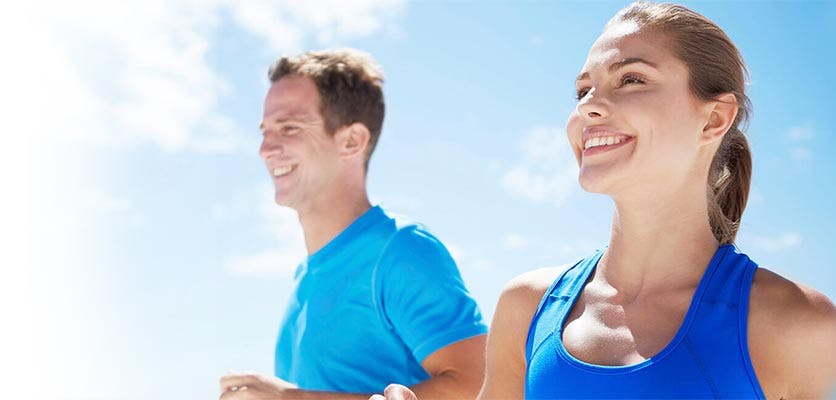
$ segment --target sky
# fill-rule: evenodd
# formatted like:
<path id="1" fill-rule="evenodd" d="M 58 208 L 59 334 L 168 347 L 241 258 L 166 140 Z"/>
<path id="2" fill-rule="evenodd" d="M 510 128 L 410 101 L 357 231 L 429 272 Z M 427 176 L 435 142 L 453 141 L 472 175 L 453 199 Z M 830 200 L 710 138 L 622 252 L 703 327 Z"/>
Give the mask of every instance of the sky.
<path id="1" fill-rule="evenodd" d="M 3 133 L 2 170 L 2 315 L 13 326 L 2 333 L 4 389 L 22 399 L 193 399 L 218 396 L 218 378 L 229 369 L 271 373 L 277 329 L 292 285 L 292 272 L 305 255 L 301 231 L 294 213 L 273 204 L 270 178 L 257 154 L 262 100 L 268 87 L 267 66 L 281 54 L 349 45 L 370 52 L 385 69 L 387 113 L 382 136 L 370 166 L 368 189 L 374 203 L 421 221 L 451 249 L 465 280 L 489 322 L 502 286 L 513 277 L 534 268 L 571 263 L 607 243 L 612 212 L 611 200 L 579 189 L 575 161 L 566 144 L 564 125 L 575 100 L 573 82 L 604 23 L 627 2 L 463 1 L 309 1 L 155 0 L 131 1 L 81 0 L 73 3 L 40 1 L 5 6 L 0 19 L 0 46 L 5 52 L 0 78 Z M 827 154 L 835 145 L 836 2 L 723 2 L 685 2 L 719 24 L 740 48 L 749 66 L 754 115 L 748 131 L 755 159 L 752 190 L 737 245 L 763 266 L 836 298 L 836 228 L 833 204 L 836 162 Z"/>

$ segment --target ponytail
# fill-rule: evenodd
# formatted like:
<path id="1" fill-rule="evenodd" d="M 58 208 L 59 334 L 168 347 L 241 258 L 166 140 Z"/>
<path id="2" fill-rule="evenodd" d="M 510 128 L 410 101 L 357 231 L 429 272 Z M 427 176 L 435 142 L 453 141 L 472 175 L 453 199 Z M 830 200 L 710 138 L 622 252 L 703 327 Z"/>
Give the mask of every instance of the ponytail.
<path id="1" fill-rule="evenodd" d="M 721 245 L 734 243 L 743 212 L 746 206 L 751 181 L 752 165 L 751 154 L 747 139 L 737 127 L 733 126 L 725 135 L 715 155 L 709 172 L 708 209 L 710 226 L 715 237 Z"/>
<path id="2" fill-rule="evenodd" d="M 668 36 L 670 49 L 689 69 L 691 91 L 699 100 L 712 101 L 722 94 L 733 93 L 737 99 L 738 111 L 732 126 L 724 136 L 710 168 L 707 185 L 709 223 L 716 239 L 722 244 L 733 244 L 747 202 L 752 170 L 751 154 L 747 140 L 743 133 L 751 112 L 751 103 L 745 92 L 746 68 L 742 55 L 724 31 L 712 21 L 682 5 L 636 1 L 618 12 L 607 25 L 622 21 L 633 21 L 644 29 L 654 29 Z"/>

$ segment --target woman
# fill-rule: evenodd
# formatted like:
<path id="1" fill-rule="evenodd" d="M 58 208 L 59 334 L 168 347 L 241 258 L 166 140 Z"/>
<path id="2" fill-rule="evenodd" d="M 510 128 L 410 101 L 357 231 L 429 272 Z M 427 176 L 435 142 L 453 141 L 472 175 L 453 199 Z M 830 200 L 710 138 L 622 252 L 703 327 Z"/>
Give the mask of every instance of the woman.
<path id="1" fill-rule="evenodd" d="M 758 266 L 732 245 L 748 196 L 751 168 L 749 146 L 741 130 L 751 110 L 744 90 L 745 66 L 739 52 L 722 30 L 706 18 L 680 5 L 635 3 L 617 13 L 594 44 L 576 83 L 578 102 L 567 123 L 568 138 L 580 165 L 579 181 L 585 190 L 610 196 L 615 204 L 610 245 L 568 268 L 536 270 L 518 277 L 506 286 L 500 298 L 488 340 L 487 372 L 480 398 L 676 397 L 681 398 L 826 398 L 836 379 L 836 311 L 828 297 Z M 399 386 L 386 389 L 389 398 L 411 397 L 411 393 Z"/>

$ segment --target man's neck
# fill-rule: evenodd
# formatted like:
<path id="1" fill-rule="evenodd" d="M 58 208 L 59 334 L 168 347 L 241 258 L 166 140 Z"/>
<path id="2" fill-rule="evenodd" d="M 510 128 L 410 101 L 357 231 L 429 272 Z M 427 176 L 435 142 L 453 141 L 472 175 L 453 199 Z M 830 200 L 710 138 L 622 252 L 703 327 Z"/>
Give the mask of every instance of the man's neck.
<path id="1" fill-rule="evenodd" d="M 321 198 L 318 206 L 299 212 L 299 219 L 303 229 L 308 256 L 314 254 L 332 240 L 353 222 L 372 207 L 364 190 L 353 195 L 329 196 L 331 198 Z"/>

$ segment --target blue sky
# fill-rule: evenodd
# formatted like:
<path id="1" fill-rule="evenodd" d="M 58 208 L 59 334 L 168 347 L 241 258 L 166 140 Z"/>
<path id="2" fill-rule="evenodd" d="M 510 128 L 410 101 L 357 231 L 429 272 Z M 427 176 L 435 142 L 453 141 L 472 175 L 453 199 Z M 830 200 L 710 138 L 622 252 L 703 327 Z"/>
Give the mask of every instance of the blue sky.
<path id="1" fill-rule="evenodd" d="M 10 227 L 5 233 L 3 308 L 25 323 L 4 342 L 4 351 L 21 365 L 49 378 L 26 372 L 21 388 L 37 387 L 34 398 L 71 399 L 214 398 L 218 377 L 230 368 L 271 373 L 276 330 L 291 286 L 291 272 L 303 255 L 301 232 L 292 212 L 273 206 L 270 180 L 257 154 L 259 122 L 268 66 L 279 54 L 336 46 L 354 46 L 373 53 L 386 72 L 387 115 L 381 140 L 370 167 L 369 192 L 375 202 L 425 222 L 451 249 L 465 279 L 489 319 L 503 283 L 526 270 L 571 262 L 606 243 L 612 207 L 608 198 L 584 193 L 577 184 L 575 162 L 565 143 L 564 122 L 574 103 L 572 82 L 603 25 L 626 2 L 405 2 L 401 0 L 344 2 L 172 1 L 116 2 L 85 0 L 68 7 L 60 3 L 16 5 L 2 17 L 2 45 L 12 55 L 2 73 L 7 129 L 17 135 L 3 151 L 3 178 L 16 194 L 2 212 Z M 763 265 L 836 298 L 834 188 L 836 165 L 827 153 L 834 145 L 836 2 L 687 2 L 722 26 L 743 52 L 751 73 L 750 93 L 756 110 L 749 129 L 755 162 L 752 192 L 737 244 Z"/>

